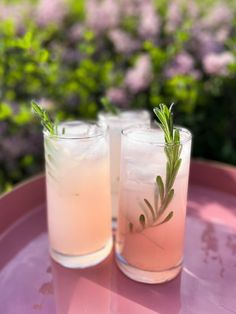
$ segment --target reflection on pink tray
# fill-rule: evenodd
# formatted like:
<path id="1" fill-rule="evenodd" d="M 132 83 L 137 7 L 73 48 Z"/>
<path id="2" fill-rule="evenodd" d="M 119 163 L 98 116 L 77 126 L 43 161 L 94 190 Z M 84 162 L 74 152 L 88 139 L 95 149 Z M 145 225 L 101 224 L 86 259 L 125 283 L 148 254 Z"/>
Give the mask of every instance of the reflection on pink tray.
<path id="1" fill-rule="evenodd" d="M 219 178 L 213 171 L 214 179 L 214 185 L 197 185 L 199 181 L 190 181 L 190 187 L 185 242 L 184 268 L 181 274 L 174 280 L 168 283 L 160 285 L 152 285 L 137 283 L 127 278 L 119 271 L 114 262 L 113 254 L 100 265 L 83 270 L 72 270 L 66 269 L 50 260 L 48 253 L 48 242 L 46 230 L 45 207 L 43 198 L 40 205 L 40 193 L 43 197 L 43 179 L 33 182 L 14 191 L 0 200 L 0 313 L 7 314 L 81 314 L 100 314 L 115 313 L 149 314 L 153 313 L 166 314 L 224 314 L 236 312 L 236 172 L 232 167 L 232 176 L 229 170 Z M 230 193 L 226 193 L 226 184 L 223 192 L 215 187 L 215 181 L 221 182 L 222 178 L 231 185 Z M 7 225 L 11 227 L 6 229 Z M 32 185 L 35 189 L 35 194 Z"/>
<path id="2" fill-rule="evenodd" d="M 130 313 L 141 314 L 164 313 L 169 314 L 179 313 L 180 305 L 180 276 L 173 281 L 163 285 L 148 285 L 135 282 L 127 278 L 120 272 L 115 264 L 112 255 L 105 261 L 99 265 L 90 269 L 84 270 L 72 270 L 64 268 L 52 261 L 52 270 L 54 282 L 57 313 L 61 314 L 88 313 Z"/>

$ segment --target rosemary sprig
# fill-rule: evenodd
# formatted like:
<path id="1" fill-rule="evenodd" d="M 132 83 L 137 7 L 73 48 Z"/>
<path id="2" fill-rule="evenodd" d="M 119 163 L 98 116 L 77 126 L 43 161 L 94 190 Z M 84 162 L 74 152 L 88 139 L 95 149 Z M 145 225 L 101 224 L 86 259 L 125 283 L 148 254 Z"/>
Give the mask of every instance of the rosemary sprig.
<path id="1" fill-rule="evenodd" d="M 159 121 L 158 126 L 163 130 L 165 139 L 165 153 L 167 157 L 166 170 L 166 176 L 165 180 L 159 175 L 156 176 L 156 189 L 154 195 L 154 208 L 151 204 L 147 199 L 144 199 L 144 202 L 151 215 L 151 222 L 147 218 L 143 212 L 139 217 L 139 221 L 140 225 L 143 229 L 149 227 L 155 227 L 163 224 L 169 221 L 173 216 L 175 212 L 171 211 L 163 217 L 165 218 L 161 220 L 161 218 L 165 212 L 173 198 L 174 194 L 174 190 L 173 186 L 179 169 L 182 161 L 180 157 L 181 153 L 182 147 L 180 143 L 180 134 L 178 129 L 174 128 L 173 123 L 173 116 L 172 109 L 173 105 L 172 103 L 169 109 L 165 104 L 160 104 L 159 107 L 154 108 L 154 112 L 157 117 Z"/>
<path id="2" fill-rule="evenodd" d="M 45 109 L 44 109 L 35 101 L 31 101 L 31 106 L 33 111 L 40 120 L 43 127 L 48 130 L 51 135 L 57 135 L 58 133 L 58 123 L 53 122 L 50 118 L 48 114 Z"/>
<path id="3" fill-rule="evenodd" d="M 115 105 L 110 102 L 112 101 L 109 101 L 109 99 L 105 97 L 102 97 L 101 100 L 101 102 L 103 106 L 105 111 L 114 115 L 118 115 L 120 111 Z"/>

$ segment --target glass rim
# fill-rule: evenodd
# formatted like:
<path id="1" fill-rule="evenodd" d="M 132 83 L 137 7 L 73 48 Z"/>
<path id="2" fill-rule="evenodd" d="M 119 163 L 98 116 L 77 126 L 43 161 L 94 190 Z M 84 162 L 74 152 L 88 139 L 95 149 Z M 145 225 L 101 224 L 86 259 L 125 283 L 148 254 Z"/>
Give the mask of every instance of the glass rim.
<path id="1" fill-rule="evenodd" d="M 104 111 L 100 111 L 98 114 L 98 118 L 102 120 L 108 118 L 111 120 L 120 122 L 118 121 L 122 120 L 123 121 L 130 121 L 131 118 L 134 118 L 129 116 L 125 117 L 121 115 L 126 113 L 130 114 L 143 113 L 145 114 L 145 118 L 150 118 L 150 113 L 148 110 L 144 109 L 135 109 L 131 110 L 120 110 L 120 114 L 119 112 L 116 116 L 116 114 L 113 114 L 109 112 Z"/>
<path id="2" fill-rule="evenodd" d="M 45 128 L 43 129 L 43 133 L 44 137 L 47 137 L 55 139 L 68 140 L 91 140 L 96 138 L 105 136 L 107 134 L 108 128 L 105 124 L 96 121 L 90 120 L 72 120 L 70 121 L 63 121 L 58 124 L 58 126 L 66 125 L 71 124 L 78 124 L 82 123 L 93 126 L 97 126 L 99 132 L 96 133 L 92 135 L 80 136 L 82 135 L 76 135 L 50 134 L 50 132 Z"/>
<path id="3" fill-rule="evenodd" d="M 161 130 L 163 132 L 160 128 L 154 128 L 150 126 L 146 126 L 142 124 L 138 124 L 133 126 L 127 127 L 121 130 L 121 134 L 125 137 L 132 141 L 139 143 L 141 143 L 152 144 L 160 147 L 173 146 L 181 144 L 182 145 L 192 140 L 192 135 L 191 131 L 184 127 L 180 126 L 174 126 L 174 128 L 179 130 L 181 135 L 181 132 L 186 134 L 188 136 L 184 139 L 180 139 L 179 143 L 176 144 L 176 143 L 169 144 L 159 140 L 155 141 L 151 140 L 146 140 L 134 138 L 130 137 L 130 134 L 135 132 L 136 131 L 144 130 L 149 131 Z"/>

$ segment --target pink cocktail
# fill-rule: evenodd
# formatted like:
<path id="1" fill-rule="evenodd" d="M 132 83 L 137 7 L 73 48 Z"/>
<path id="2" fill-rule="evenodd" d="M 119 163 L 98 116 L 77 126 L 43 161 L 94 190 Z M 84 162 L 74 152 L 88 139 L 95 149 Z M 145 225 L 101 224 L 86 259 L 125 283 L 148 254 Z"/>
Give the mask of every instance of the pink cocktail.
<path id="1" fill-rule="evenodd" d="M 98 125 L 80 122 L 67 122 L 59 125 L 58 136 L 53 136 L 44 131 L 47 189 L 48 221 L 49 236 L 51 248 L 51 255 L 56 261 L 65 266 L 82 268 L 96 264 L 103 260 L 110 253 L 112 246 L 111 221 L 111 204 L 110 189 L 109 166 L 109 149 L 106 129 Z"/>
<path id="2" fill-rule="evenodd" d="M 185 129 L 180 129 L 180 138 L 179 153 L 180 165 L 173 185 L 168 191 L 168 183 L 166 184 L 166 179 L 167 173 L 166 167 L 167 163 L 166 148 L 171 152 L 176 148 L 173 146 L 169 147 L 165 144 L 163 132 L 159 129 L 154 129 L 143 127 L 132 127 L 123 130 L 122 135 L 121 158 L 121 175 L 119 205 L 118 224 L 116 244 L 116 257 L 118 265 L 126 275 L 135 280 L 143 282 L 154 283 L 168 281 L 177 275 L 181 269 L 183 253 L 185 220 L 191 145 L 191 133 Z M 156 182 L 157 175 L 160 177 L 163 183 L 163 191 L 158 190 L 158 186 Z"/>

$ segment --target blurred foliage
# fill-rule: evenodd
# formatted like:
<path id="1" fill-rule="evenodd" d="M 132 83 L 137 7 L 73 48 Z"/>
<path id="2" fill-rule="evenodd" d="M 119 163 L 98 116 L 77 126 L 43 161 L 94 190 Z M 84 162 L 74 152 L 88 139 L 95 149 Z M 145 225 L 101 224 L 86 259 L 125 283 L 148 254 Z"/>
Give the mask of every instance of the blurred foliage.
<path id="1" fill-rule="evenodd" d="M 109 0 L 67 0 L 54 0 L 50 2 L 43 0 L 28 1 L 6 0 L 0 4 L 0 186 L 0 192 L 10 189 L 12 185 L 42 169 L 43 159 L 42 137 L 40 127 L 30 112 L 30 100 L 36 99 L 55 117 L 59 119 L 95 118 L 101 107 L 100 98 L 106 94 L 117 106 L 124 108 L 139 108 L 144 107 L 150 110 L 161 102 L 177 104 L 175 108 L 178 123 L 191 129 L 194 135 L 193 156 L 207 158 L 229 163 L 236 164 L 236 131 L 236 100 L 234 93 L 236 82 L 236 24 L 235 20 L 236 6 L 234 1 L 220 2 L 207 0 L 208 5 L 199 1 L 179 1 L 176 8 L 176 1 L 126 0 L 113 1 Z"/>

